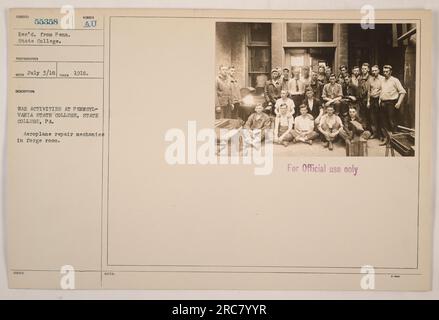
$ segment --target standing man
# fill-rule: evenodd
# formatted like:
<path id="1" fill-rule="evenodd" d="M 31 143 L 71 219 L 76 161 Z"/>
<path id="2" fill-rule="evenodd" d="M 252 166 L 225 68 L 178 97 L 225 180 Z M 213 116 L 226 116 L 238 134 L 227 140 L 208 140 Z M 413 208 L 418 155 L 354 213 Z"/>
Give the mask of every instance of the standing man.
<path id="1" fill-rule="evenodd" d="M 339 68 L 341 76 L 342 74 L 342 79 L 346 79 L 345 78 L 348 74 L 348 70 L 346 66 L 344 65 L 341 65 Z"/>
<path id="2" fill-rule="evenodd" d="M 369 78 L 369 83 L 368 98 L 367 105 L 370 111 L 371 115 L 371 124 L 372 134 L 371 139 L 377 138 L 383 140 L 385 135 L 382 130 L 382 120 L 380 114 L 380 103 L 379 103 L 381 91 L 381 84 L 384 77 L 378 73 L 380 72 L 378 65 L 373 65 L 371 71 L 371 75 Z"/>
<path id="3" fill-rule="evenodd" d="M 231 107 L 232 109 L 231 114 L 231 118 L 233 119 L 237 119 L 239 115 L 238 113 L 239 111 L 240 104 L 241 98 L 241 94 L 240 92 L 241 88 L 236 78 L 235 77 L 235 71 L 236 71 L 234 66 L 231 66 L 229 70 L 229 77 L 231 92 L 231 103 L 232 101 Z"/>
<path id="4" fill-rule="evenodd" d="M 295 105 L 295 115 L 299 114 L 299 107 L 302 103 L 304 99 L 305 87 L 304 83 L 300 80 L 300 71 L 298 68 L 294 68 L 293 71 L 293 78 L 289 80 L 288 87 L 288 91 Z"/>
<path id="5" fill-rule="evenodd" d="M 215 111 L 215 119 L 228 118 L 232 118 L 232 108 L 231 106 L 232 102 L 231 93 L 231 89 L 228 77 L 228 67 L 221 65 L 219 68 L 219 73 L 216 79 L 216 88 Z"/>
<path id="6" fill-rule="evenodd" d="M 303 67 L 302 70 L 303 72 L 301 80 L 305 86 L 305 87 L 309 85 L 311 81 L 310 72 L 310 68 L 307 66 Z"/>
<path id="7" fill-rule="evenodd" d="M 338 114 L 340 113 L 341 105 L 341 101 L 343 94 L 342 90 L 342 86 L 340 84 L 336 83 L 336 76 L 332 73 L 329 78 L 329 83 L 326 84 L 323 88 L 322 98 L 325 103 L 326 108 L 330 105 L 334 106 L 335 114 L 339 115 Z"/>
<path id="8" fill-rule="evenodd" d="M 344 100 L 343 98 L 341 109 L 341 114 L 342 118 L 346 116 L 347 116 L 349 108 L 354 106 L 357 110 L 357 114 L 358 113 L 358 108 L 359 110 L 357 100 L 358 93 L 357 95 L 358 87 L 353 86 L 351 81 L 352 81 L 351 77 L 347 74 L 345 75 L 344 81 L 342 85 Z"/>
<path id="9" fill-rule="evenodd" d="M 360 72 L 360 68 L 358 66 L 354 66 L 352 69 L 352 73 L 351 82 L 353 86 L 358 87 L 359 85 Z"/>
<path id="10" fill-rule="evenodd" d="M 316 72 L 312 72 L 311 81 L 309 85 L 309 87 L 313 90 L 315 98 L 321 100 L 323 86 L 318 79 L 318 75 Z"/>
<path id="11" fill-rule="evenodd" d="M 345 81 L 345 80 L 342 74 L 340 73 L 337 78 L 337 83 L 339 83 L 342 87 L 343 89 Z"/>
<path id="12" fill-rule="evenodd" d="M 392 76 L 392 66 L 386 64 L 383 68 L 384 77 L 381 82 L 381 91 L 380 95 L 381 103 L 382 116 L 384 120 L 384 125 L 385 129 L 389 132 L 396 132 L 397 121 L 396 117 L 399 109 L 406 94 L 406 90 L 402 86 L 400 82 L 397 78 Z M 381 145 L 383 145 L 388 141 L 386 141 Z M 389 139 L 388 135 L 386 138 Z"/>
<path id="13" fill-rule="evenodd" d="M 326 76 L 325 69 L 326 68 L 322 65 L 321 64 L 318 68 L 317 78 L 322 87 L 326 84 L 328 80 Z"/>
<path id="14" fill-rule="evenodd" d="M 325 69 L 325 73 L 327 81 L 328 82 L 329 82 L 329 78 L 332 73 L 332 70 L 330 66 L 326 66 Z"/>
<path id="15" fill-rule="evenodd" d="M 370 110 L 367 103 L 368 99 L 369 85 L 369 71 L 370 71 L 368 63 L 363 63 L 361 69 L 361 75 L 359 79 L 358 95 L 359 111 L 359 115 L 364 121 L 366 128 L 370 129 L 371 123 L 371 115 Z"/>
<path id="16" fill-rule="evenodd" d="M 344 78 L 342 74 L 338 77 L 343 77 L 343 82 L 339 82 L 342 86 L 342 88 L 343 96 L 347 96 L 350 95 L 349 92 L 351 88 L 351 80 L 349 76 L 345 76 Z"/>
<path id="17" fill-rule="evenodd" d="M 280 77 L 280 74 L 277 69 L 272 69 L 271 74 L 271 79 L 267 81 L 264 88 L 265 104 L 265 112 L 268 114 L 274 114 L 274 107 L 276 102 L 281 96 L 282 85 Z"/>
<path id="18" fill-rule="evenodd" d="M 343 95 L 346 96 L 352 96 L 356 99 L 358 95 L 357 93 L 358 87 L 354 86 L 352 83 L 352 77 L 348 75 L 346 75 L 344 79 L 343 87 Z"/>
<path id="19" fill-rule="evenodd" d="M 281 82 L 282 84 L 282 90 L 286 90 L 288 93 L 288 83 L 290 79 L 290 72 L 289 68 L 285 67 L 282 70 Z"/>

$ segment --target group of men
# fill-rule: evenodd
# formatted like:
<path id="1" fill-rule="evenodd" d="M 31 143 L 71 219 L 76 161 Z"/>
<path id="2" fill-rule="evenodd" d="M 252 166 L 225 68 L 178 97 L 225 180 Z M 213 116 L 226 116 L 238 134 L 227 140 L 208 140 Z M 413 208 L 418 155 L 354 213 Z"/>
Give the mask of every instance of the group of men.
<path id="1" fill-rule="evenodd" d="M 328 66 L 320 65 L 317 71 L 312 71 L 309 67 L 295 68 L 276 68 L 271 71 L 271 78 L 265 82 L 264 95 L 265 102 L 255 108 L 255 113 L 248 118 L 244 127 L 249 131 L 273 128 L 275 132 L 275 141 L 286 145 L 290 142 L 302 141 L 310 144 L 314 138 L 320 135 L 324 142 L 324 146 L 332 150 L 332 143 L 339 135 L 346 141 L 356 136 L 365 139 L 380 139 L 384 146 L 388 141 L 389 133 L 395 132 L 398 122 L 398 113 L 406 92 L 398 79 L 392 76 L 392 65 L 383 65 L 383 76 L 377 64 L 370 67 L 369 63 L 364 63 L 360 66 L 354 66 L 349 75 L 348 68 L 344 65 L 340 66 L 337 77 Z M 217 91 L 216 112 L 223 118 L 239 118 L 239 105 L 241 101 L 240 87 L 234 76 L 236 69 L 222 66 L 218 75 L 216 87 Z"/>

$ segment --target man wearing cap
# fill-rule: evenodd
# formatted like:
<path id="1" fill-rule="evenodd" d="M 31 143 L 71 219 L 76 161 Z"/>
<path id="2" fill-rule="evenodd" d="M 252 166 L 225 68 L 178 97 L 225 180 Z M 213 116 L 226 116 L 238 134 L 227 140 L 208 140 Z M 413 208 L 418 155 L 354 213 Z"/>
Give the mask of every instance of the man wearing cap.
<path id="1" fill-rule="evenodd" d="M 276 102 L 281 96 L 282 85 L 281 81 L 280 74 L 277 69 L 272 69 L 271 74 L 271 79 L 266 82 L 264 90 L 265 102 L 265 112 L 268 114 L 274 114 L 274 110 L 273 109 Z"/>
<path id="2" fill-rule="evenodd" d="M 300 78 L 300 71 L 298 68 L 294 68 L 293 71 L 293 78 L 289 80 L 288 87 L 288 91 L 290 96 L 294 102 L 296 110 L 295 109 L 295 114 L 299 114 L 299 107 L 302 103 L 305 97 L 304 95 L 305 91 L 305 86 L 301 79 Z"/>
<path id="3" fill-rule="evenodd" d="M 406 90 L 402 87 L 401 83 L 397 78 L 392 76 L 392 66 L 386 64 L 383 68 L 384 77 L 381 81 L 381 91 L 380 95 L 382 116 L 384 121 L 383 123 L 386 130 L 390 132 L 395 132 L 397 124 L 397 113 L 401 106 L 403 100 L 406 94 Z"/>

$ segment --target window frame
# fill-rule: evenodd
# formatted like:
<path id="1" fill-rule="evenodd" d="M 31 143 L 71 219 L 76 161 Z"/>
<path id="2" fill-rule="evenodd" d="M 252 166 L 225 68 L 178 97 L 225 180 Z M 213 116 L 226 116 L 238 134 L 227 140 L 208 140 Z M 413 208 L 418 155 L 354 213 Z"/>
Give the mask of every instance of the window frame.
<path id="1" fill-rule="evenodd" d="M 251 80 L 251 76 L 260 74 L 267 75 L 267 78 L 270 79 L 270 74 L 272 61 L 271 44 L 271 39 L 272 35 L 271 32 L 272 24 L 267 22 L 250 22 L 246 24 L 245 35 L 245 42 L 246 48 L 245 52 L 246 54 L 245 61 L 246 59 L 245 69 L 246 77 L 245 79 L 246 83 L 246 87 L 252 86 Z M 269 52 L 269 66 L 267 72 L 257 71 L 251 71 L 250 68 L 251 63 L 250 58 L 251 60 L 250 50 L 257 47 L 262 48 L 268 48 Z M 268 24 L 270 29 L 270 36 L 268 42 L 255 41 L 251 41 L 251 24 L 255 24 L 258 23 Z"/>
<path id="2" fill-rule="evenodd" d="M 303 42 L 305 41 L 295 42 L 287 41 L 287 25 L 289 22 L 284 23 L 282 28 L 283 32 L 282 39 L 284 47 L 337 47 L 337 28 L 338 24 L 332 23 L 332 28 L 333 36 L 331 42 L 312 41 L 314 42 Z M 317 39 L 319 34 L 318 25 L 326 22 L 313 21 L 311 22 L 300 22 L 300 24 L 313 24 L 317 24 Z M 301 27 L 301 38 L 303 41 L 303 27 Z M 292 23 L 298 23 L 296 22 L 290 22 Z"/>

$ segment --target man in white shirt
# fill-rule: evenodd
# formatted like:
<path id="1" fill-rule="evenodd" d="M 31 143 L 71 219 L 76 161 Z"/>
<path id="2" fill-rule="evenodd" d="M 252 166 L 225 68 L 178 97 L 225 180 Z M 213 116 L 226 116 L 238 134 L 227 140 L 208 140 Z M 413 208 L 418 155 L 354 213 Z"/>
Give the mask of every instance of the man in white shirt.
<path id="1" fill-rule="evenodd" d="M 339 116 L 334 113 L 335 111 L 334 107 L 330 104 L 326 109 L 326 113 L 322 116 L 318 125 L 318 129 L 323 136 L 323 140 L 324 142 L 323 146 L 328 149 L 332 151 L 333 149 L 333 142 L 337 137 L 340 132 L 343 128 L 343 124 Z"/>
<path id="2" fill-rule="evenodd" d="M 374 65 L 371 69 L 371 75 L 369 78 L 369 85 L 367 99 L 367 108 L 370 109 L 371 117 L 371 125 L 372 133 L 371 139 L 378 138 L 383 141 L 384 137 L 382 130 L 382 121 L 380 111 L 380 107 L 379 103 L 381 91 L 381 84 L 384 77 L 379 74 L 380 70 L 378 66 Z"/>
<path id="3" fill-rule="evenodd" d="M 310 71 L 310 67 L 306 66 L 305 65 L 302 69 L 303 73 L 301 79 L 302 83 L 306 86 L 305 87 L 309 86 L 309 85 L 311 81 Z"/>
<path id="4" fill-rule="evenodd" d="M 294 138 L 293 142 L 301 141 L 302 142 L 307 143 L 311 145 L 313 141 L 318 135 L 315 130 L 315 126 L 314 119 L 308 112 L 308 107 L 302 104 L 299 108 L 300 110 L 300 115 L 295 118 L 294 123 L 294 129 L 292 133 Z"/>
<path id="5" fill-rule="evenodd" d="M 293 123 L 294 119 L 292 115 L 288 111 L 286 104 L 281 104 L 279 108 L 279 115 L 275 118 L 274 137 L 274 143 L 283 144 L 286 148 L 289 144 L 289 142 L 293 140 L 292 129 L 293 131 Z"/>
<path id="6" fill-rule="evenodd" d="M 281 93 L 281 98 L 278 99 L 275 104 L 275 108 L 274 113 L 275 111 L 276 116 L 279 116 L 279 107 L 283 104 L 285 104 L 287 107 L 287 112 L 292 116 L 294 115 L 295 111 L 295 105 L 293 100 L 289 98 L 288 97 L 288 93 L 286 90 L 282 90 Z"/>
<path id="7" fill-rule="evenodd" d="M 293 78 L 289 80 L 288 85 L 288 91 L 290 96 L 294 102 L 296 108 L 295 113 L 298 114 L 299 112 L 298 108 L 302 103 L 304 99 L 305 87 L 305 85 L 300 78 L 300 71 L 298 68 L 294 68 L 293 71 Z"/>
<path id="8" fill-rule="evenodd" d="M 396 125 L 397 127 L 396 119 L 398 111 L 406 94 L 406 90 L 402 86 L 400 81 L 396 78 L 392 76 L 392 66 L 386 64 L 383 68 L 384 77 L 381 81 L 381 90 L 380 94 L 381 106 L 384 128 L 389 132 L 396 132 Z M 385 141 L 383 145 L 387 142 Z"/>

